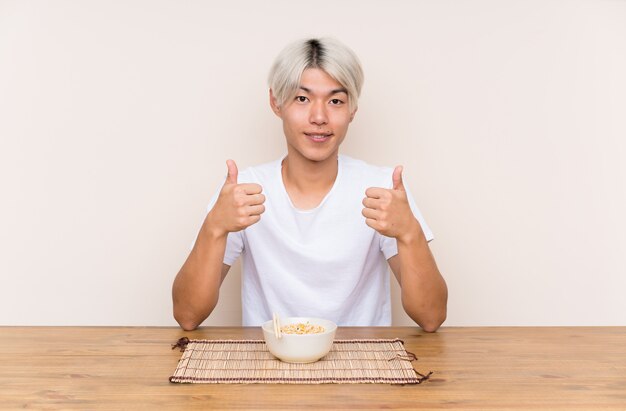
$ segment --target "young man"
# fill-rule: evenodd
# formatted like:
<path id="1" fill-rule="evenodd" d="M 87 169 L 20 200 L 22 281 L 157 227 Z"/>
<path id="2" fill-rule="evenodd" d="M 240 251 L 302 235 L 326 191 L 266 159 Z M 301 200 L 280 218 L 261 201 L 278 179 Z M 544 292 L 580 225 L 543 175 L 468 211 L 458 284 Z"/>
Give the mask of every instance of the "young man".
<path id="1" fill-rule="evenodd" d="M 333 39 L 312 39 L 294 43 L 281 52 L 271 70 L 269 78 L 271 108 L 282 121 L 287 144 L 287 155 L 275 162 L 249 168 L 239 173 L 235 161 L 227 160 L 228 174 L 224 185 L 212 201 L 194 246 L 173 284 L 174 317 L 185 331 L 195 329 L 208 317 L 218 302 L 219 288 L 230 267 L 240 255 L 243 259 L 242 282 L 243 326 L 256 326 L 272 318 L 273 311 L 285 316 L 308 316 L 330 319 L 339 325 L 382 326 L 391 324 L 391 309 L 388 267 L 392 270 L 401 286 L 402 304 L 408 315 L 426 331 L 435 332 L 446 318 L 447 288 L 428 246 L 433 236 L 403 184 L 401 165 L 393 169 L 376 167 L 339 154 L 339 148 L 355 115 L 363 78 L 360 63 L 352 51 Z"/>

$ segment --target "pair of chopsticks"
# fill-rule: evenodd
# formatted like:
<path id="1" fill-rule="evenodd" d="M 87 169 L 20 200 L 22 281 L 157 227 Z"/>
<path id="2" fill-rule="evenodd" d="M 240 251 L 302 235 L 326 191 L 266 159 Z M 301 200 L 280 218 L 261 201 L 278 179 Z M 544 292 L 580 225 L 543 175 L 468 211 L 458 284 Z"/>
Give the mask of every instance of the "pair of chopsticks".
<path id="1" fill-rule="evenodd" d="M 282 338 L 282 334 L 281 330 L 279 317 L 277 313 L 273 313 L 273 322 L 274 332 L 277 339 L 281 339 Z"/>

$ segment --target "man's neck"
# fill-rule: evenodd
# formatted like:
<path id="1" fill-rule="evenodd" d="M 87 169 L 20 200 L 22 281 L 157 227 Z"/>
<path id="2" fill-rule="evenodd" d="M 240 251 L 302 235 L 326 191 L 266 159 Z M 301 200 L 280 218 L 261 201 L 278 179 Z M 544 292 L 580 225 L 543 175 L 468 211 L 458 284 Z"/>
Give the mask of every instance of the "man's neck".
<path id="1" fill-rule="evenodd" d="M 337 156 L 331 156 L 326 160 L 318 162 L 309 160 L 305 158 L 295 155 L 289 155 L 283 160 L 282 167 L 282 177 L 285 188 L 294 206 L 300 209 L 308 209 L 315 208 L 319 204 L 334 185 L 338 172 L 338 160 Z"/>

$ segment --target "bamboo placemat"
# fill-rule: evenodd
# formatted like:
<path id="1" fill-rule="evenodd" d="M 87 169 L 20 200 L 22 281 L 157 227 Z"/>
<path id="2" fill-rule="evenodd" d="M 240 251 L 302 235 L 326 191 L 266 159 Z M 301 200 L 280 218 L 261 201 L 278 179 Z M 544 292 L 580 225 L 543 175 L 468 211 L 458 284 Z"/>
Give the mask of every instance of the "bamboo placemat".
<path id="1" fill-rule="evenodd" d="M 292 364 L 283 362 L 275 358 L 268 350 L 263 340 L 191 340 L 183 337 L 173 348 L 180 347 L 184 352 L 170 381 L 176 383 L 227 383 L 232 384 L 247 383 L 292 384 L 358 383 L 417 384 L 427 379 L 432 374 L 422 375 L 413 369 L 411 362 L 417 359 L 413 354 L 406 351 L 401 340 L 397 339 L 353 340 L 335 340 L 329 354 L 317 362 L 306 364 Z"/>

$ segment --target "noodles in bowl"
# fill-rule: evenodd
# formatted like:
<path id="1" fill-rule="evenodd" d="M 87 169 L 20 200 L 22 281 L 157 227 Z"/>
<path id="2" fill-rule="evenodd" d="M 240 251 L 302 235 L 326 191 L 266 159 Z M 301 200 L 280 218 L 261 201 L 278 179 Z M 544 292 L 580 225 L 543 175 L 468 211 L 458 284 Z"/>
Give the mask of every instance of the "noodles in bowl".
<path id="1" fill-rule="evenodd" d="M 285 318 L 281 318 L 281 328 L 280 338 L 277 338 L 276 333 L 273 327 L 273 321 L 267 321 L 262 326 L 262 330 L 267 347 L 271 354 L 284 362 L 295 363 L 308 363 L 317 361 L 326 355 L 332 347 L 337 327 L 337 325 L 331 321 L 322 319 L 306 317 L 289 317 Z"/>
<path id="2" fill-rule="evenodd" d="M 285 334 L 300 334 L 298 335 L 307 334 L 314 334 L 323 333 L 325 330 L 323 326 L 317 325 L 313 325 L 307 322 L 308 323 L 302 323 L 292 324 L 285 326 L 281 327 L 281 332 Z"/>

